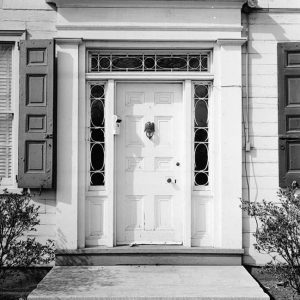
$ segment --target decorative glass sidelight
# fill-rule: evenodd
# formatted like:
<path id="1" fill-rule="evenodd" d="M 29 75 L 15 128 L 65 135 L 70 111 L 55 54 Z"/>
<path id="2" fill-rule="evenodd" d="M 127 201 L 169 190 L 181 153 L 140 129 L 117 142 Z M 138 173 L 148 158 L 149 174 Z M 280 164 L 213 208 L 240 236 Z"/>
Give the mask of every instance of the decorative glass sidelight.
<path id="1" fill-rule="evenodd" d="M 105 83 L 89 82 L 89 96 L 90 110 L 89 133 L 90 162 L 90 186 L 104 186 L 105 182 L 105 112 Z"/>
<path id="2" fill-rule="evenodd" d="M 208 155 L 209 147 L 208 120 L 208 110 L 209 90 L 210 84 L 206 82 L 194 83 L 194 154 L 194 186 L 209 186 L 209 153 Z"/>
<path id="3" fill-rule="evenodd" d="M 89 52 L 89 72 L 114 72 L 119 71 L 128 72 L 132 71 L 141 72 L 150 72 L 148 71 L 156 72 L 167 71 L 171 72 L 175 71 L 196 72 L 207 72 L 209 68 L 209 53 L 204 51 L 203 52 L 186 54 L 159 54 L 149 50 L 141 54 L 114 54 L 102 52 L 101 50 L 94 50 Z"/>

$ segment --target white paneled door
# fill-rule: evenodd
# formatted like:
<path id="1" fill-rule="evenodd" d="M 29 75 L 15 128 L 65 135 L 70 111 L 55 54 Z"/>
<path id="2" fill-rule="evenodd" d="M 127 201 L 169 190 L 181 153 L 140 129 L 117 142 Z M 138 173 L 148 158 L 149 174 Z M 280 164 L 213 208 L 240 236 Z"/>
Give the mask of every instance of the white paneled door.
<path id="1" fill-rule="evenodd" d="M 132 243 L 149 244 L 181 244 L 183 239 L 183 215 L 184 210 L 183 187 L 183 155 L 184 151 L 183 138 L 184 127 L 183 116 L 182 87 L 181 83 L 117 83 L 116 102 L 117 115 L 122 119 L 120 133 L 116 138 L 116 172 L 117 236 L 117 244 L 128 244 Z"/>

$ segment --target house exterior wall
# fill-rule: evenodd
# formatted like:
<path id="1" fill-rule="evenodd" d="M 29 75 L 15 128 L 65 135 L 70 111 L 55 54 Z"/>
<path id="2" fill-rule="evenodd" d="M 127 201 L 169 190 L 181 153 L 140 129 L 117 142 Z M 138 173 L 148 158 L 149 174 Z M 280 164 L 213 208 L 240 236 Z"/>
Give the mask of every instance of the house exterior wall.
<path id="1" fill-rule="evenodd" d="M 14 31 L 22 31 L 27 32 L 21 37 L 24 39 L 51 39 L 54 37 L 56 30 L 56 11 L 43 1 L 29 0 L 22 1 L 22 0 L 4 0 L 0 2 L 0 33 L 1 41 L 11 40 L 11 36 L 14 36 Z M 35 236 L 39 241 L 44 242 L 48 239 L 56 240 L 56 193 L 55 189 L 50 190 L 48 189 L 36 190 L 34 189 L 30 191 L 32 196 L 33 202 L 40 207 L 39 210 L 40 225 L 37 226 L 37 232 L 30 232 L 30 236 Z M 14 147 L 14 161 L 17 161 L 17 147 Z M 9 190 L 14 191 L 19 191 L 15 185 L 11 188 L 10 186 Z M 16 112 L 14 118 L 18 119 L 18 107 L 16 107 Z M 18 99 L 15 99 L 16 106 L 18 106 Z M 17 71 L 12 75 L 18 77 Z M 17 165 L 14 169 L 16 174 Z M 18 65 L 14 67 L 18 70 Z M 14 137 L 15 141 L 18 137 Z"/>
<path id="2" fill-rule="evenodd" d="M 242 197 L 251 201 L 276 200 L 276 193 L 278 186 L 278 131 L 277 42 L 299 41 L 300 23 L 300 5 L 298 0 L 258 0 L 258 10 L 254 10 L 248 15 L 249 20 L 247 26 L 247 16 L 234 9 L 229 7 L 224 15 L 225 7 L 214 10 L 207 8 L 203 10 L 184 9 L 150 8 L 151 12 L 146 19 L 140 8 L 128 8 L 106 7 L 96 10 L 93 6 L 84 9 L 76 7 L 64 7 L 57 10 L 52 6 L 41 0 L 0 0 L 0 37 L 4 41 L 8 31 L 19 30 L 26 31 L 26 39 L 45 39 L 60 38 L 57 48 L 61 54 L 67 54 L 76 62 L 70 66 L 79 69 L 86 63 L 79 60 L 81 41 L 77 38 L 93 39 L 96 34 L 107 40 L 120 39 L 126 40 L 139 39 L 148 42 L 154 39 L 168 40 L 173 42 L 179 39 L 188 42 L 192 40 L 204 41 L 217 39 L 240 38 L 240 32 L 236 24 L 243 23 L 243 35 L 247 36 L 246 28 L 248 25 L 249 75 L 249 126 L 251 151 L 243 153 L 243 175 L 242 182 L 243 190 Z M 48 238 L 60 240 L 60 247 L 75 248 L 79 245 L 84 246 L 84 242 L 79 240 L 78 233 L 83 222 L 78 217 L 78 211 L 82 208 L 77 200 L 85 197 L 84 193 L 76 188 L 84 177 L 81 169 L 77 170 L 76 163 L 85 156 L 80 151 L 72 156 L 68 155 L 74 144 L 78 146 L 81 129 L 72 127 L 72 133 L 67 141 L 65 137 L 68 133 L 67 123 L 78 125 L 78 121 L 74 115 L 68 116 L 64 123 L 58 124 L 58 128 L 61 132 L 57 140 L 62 144 L 58 156 L 59 161 L 66 160 L 68 168 L 58 166 L 58 193 L 54 190 L 31 190 L 34 200 L 40 207 L 40 216 L 41 222 L 35 235 L 43 242 Z M 254 239 L 252 234 L 255 230 L 255 222 L 243 214 L 243 247 L 245 251 L 244 264 L 262 264 L 268 261 L 268 257 L 260 255 L 253 248 Z M 77 85 L 84 82 L 84 78 L 65 78 L 69 86 L 59 85 L 58 94 L 64 95 L 71 86 L 73 95 L 78 93 Z M 245 49 L 242 59 L 243 79 L 243 114 L 246 115 L 246 58 Z M 216 45 L 214 50 L 219 50 L 216 61 L 232 54 L 228 45 Z M 149 27 L 144 31 L 137 25 L 127 32 L 119 30 L 129 25 L 134 17 L 136 23 L 143 22 Z M 64 61 L 58 66 L 58 72 L 64 73 L 70 62 Z M 230 218 L 230 211 L 216 211 L 222 219 Z M 66 178 L 68 173 L 75 172 L 79 174 L 76 181 Z M 117 18 L 121 24 L 110 29 L 112 18 Z M 75 114 L 83 113 L 69 100 Z M 166 28 L 158 37 L 155 30 L 161 26 Z M 67 103 L 61 103 L 60 112 L 68 110 Z M 230 67 L 225 60 L 219 66 L 225 69 Z M 67 182 L 73 189 L 73 193 L 69 194 L 70 189 L 65 189 Z M 180 30 L 180 35 L 176 31 L 182 24 L 187 30 Z M 223 183 L 223 194 L 231 189 L 226 190 L 227 183 Z M 224 91 L 223 98 L 229 98 L 231 94 Z M 77 101 L 86 95 L 76 95 Z M 201 31 L 202 24 L 206 24 L 206 29 Z M 211 27 L 219 27 L 220 31 L 216 29 L 212 32 Z M 226 168 L 230 168 L 230 162 L 226 161 Z M 74 38 L 71 42 L 64 38 Z M 220 232 L 219 244 L 222 244 Z M 64 119 L 63 115 L 59 115 L 60 119 Z M 58 64 L 61 59 L 58 54 Z M 224 232 L 230 229 L 224 227 Z M 216 83 L 220 79 L 216 76 Z M 228 159 L 233 157 L 224 155 Z M 233 182 L 228 179 L 229 185 Z M 228 81 L 228 86 L 233 83 Z M 228 140 L 223 143 L 228 145 Z M 226 245 L 230 245 L 229 239 Z"/>
<path id="3" fill-rule="evenodd" d="M 286 42 L 299 41 L 300 20 L 299 16 L 300 12 L 300 5 L 299 1 L 272 0 L 260 0 L 258 3 L 258 9 L 253 11 L 249 15 L 248 35 L 249 67 L 249 126 L 251 151 L 243 153 L 243 198 L 253 201 L 260 201 L 263 199 L 270 201 L 276 201 L 279 182 L 278 139 L 278 97 L 277 74 L 277 44 L 280 42 Z M 253 236 L 256 226 L 255 221 L 244 214 L 243 217 L 243 247 L 245 250 L 244 262 L 248 264 L 263 264 L 270 260 L 270 257 L 265 255 L 259 255 L 252 245 L 256 242 Z M 244 47 L 243 62 L 243 107 L 244 117 L 247 113 L 246 106 L 246 66 L 245 68 L 246 58 L 245 49 Z M 243 15 L 243 25 L 246 30 L 247 24 L 247 16 Z"/>

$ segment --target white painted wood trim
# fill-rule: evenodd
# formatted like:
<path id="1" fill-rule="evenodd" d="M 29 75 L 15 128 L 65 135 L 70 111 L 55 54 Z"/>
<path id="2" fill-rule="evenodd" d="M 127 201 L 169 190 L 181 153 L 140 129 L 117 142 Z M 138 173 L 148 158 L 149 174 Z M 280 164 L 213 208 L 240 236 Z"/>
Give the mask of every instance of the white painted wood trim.
<path id="1" fill-rule="evenodd" d="M 240 31 L 244 28 L 239 25 L 214 25 L 194 24 L 178 23 L 174 25 L 163 23 L 136 23 L 132 22 L 128 23 L 120 22 L 116 25 L 116 23 L 110 23 L 107 22 L 103 23 L 99 23 L 91 25 L 80 25 L 76 23 L 75 24 L 61 25 L 56 25 L 57 30 L 71 31 L 69 30 L 79 31 L 77 30 L 93 31 L 125 31 L 129 30 L 142 31 L 150 31 L 154 30 L 165 31 L 220 31 Z"/>
<path id="2" fill-rule="evenodd" d="M 13 123 L 12 134 L 12 182 L 13 186 L 17 189 L 16 175 L 18 174 L 18 142 L 19 136 L 18 138 L 19 132 L 19 77 L 20 53 L 17 46 L 17 42 L 15 42 L 12 51 L 12 77 L 11 88 L 12 86 L 11 95 L 11 101 L 12 101 L 11 105 L 14 111 Z"/>
<path id="3" fill-rule="evenodd" d="M 85 248 L 85 216 L 86 210 L 85 199 L 86 195 L 85 194 L 86 188 L 85 184 L 86 176 L 85 177 L 87 167 L 86 162 L 86 153 L 85 149 L 86 145 L 85 135 L 86 131 L 85 132 L 86 104 L 86 91 L 85 68 L 85 63 L 86 61 L 85 56 L 86 52 L 85 45 L 81 44 L 79 47 L 79 81 L 78 85 L 79 95 L 79 143 L 78 166 L 79 170 L 78 203 L 78 248 Z"/>
<path id="4" fill-rule="evenodd" d="M 191 80 L 185 80 L 183 88 L 184 88 L 183 94 L 184 116 L 184 124 L 185 124 L 183 129 L 185 133 L 184 144 L 185 145 L 184 153 L 185 151 L 184 174 L 185 179 L 184 188 L 185 205 L 184 212 L 184 224 L 183 245 L 187 247 L 191 247 L 191 241 L 192 211 L 192 181 L 192 164 L 193 146 L 194 144 L 192 136 L 192 126 L 193 128 L 192 122 L 193 118 L 192 111 L 192 85 Z"/>
<path id="5" fill-rule="evenodd" d="M 78 167 L 79 161 L 79 93 L 78 89 L 79 61 L 78 44 L 65 43 L 59 43 L 56 48 L 58 64 L 57 73 L 58 82 L 57 91 L 57 167 L 56 217 L 57 249 L 77 249 L 78 245 L 78 206 L 79 198 L 78 189 L 79 169 Z"/>
<path id="6" fill-rule="evenodd" d="M 80 38 L 57 38 L 55 39 L 57 44 L 74 44 L 72 45 L 80 44 L 82 43 L 82 39 Z"/>
<path id="7" fill-rule="evenodd" d="M 201 41 L 201 44 L 197 41 L 184 41 L 180 40 L 176 41 L 154 41 L 156 40 L 150 41 L 143 41 L 142 43 L 138 41 L 129 41 L 120 39 L 116 40 L 109 40 L 103 41 L 94 39 L 93 41 L 89 40 L 85 40 L 87 50 L 89 48 L 93 49 L 93 48 L 113 50 L 116 49 L 120 50 L 121 49 L 158 49 L 158 51 L 165 49 L 168 50 L 172 49 L 173 50 L 179 50 L 184 51 L 184 49 L 191 50 L 195 49 L 196 50 L 203 50 L 212 49 L 215 43 L 215 40 L 211 40 Z"/>
<path id="8" fill-rule="evenodd" d="M 209 1 L 204 0 L 196 1 L 187 0 L 185 1 L 174 0 L 170 1 L 157 0 L 145 1 L 146 0 L 113 1 L 105 0 L 107 1 L 89 0 L 85 1 L 77 0 L 45 0 L 48 2 L 55 3 L 58 8 L 65 8 L 86 7 L 90 8 L 101 7 L 126 7 L 159 8 L 191 8 L 189 9 L 198 8 L 208 8 L 212 9 L 217 8 L 224 8 L 228 9 L 233 8 L 241 8 L 245 0 L 229 0 L 225 1 L 219 0 L 214 1 L 213 4 Z"/>
<path id="9" fill-rule="evenodd" d="M 241 38 L 237 39 L 218 39 L 217 42 L 218 45 L 233 45 L 240 46 L 244 44 L 246 41 L 247 43 L 247 38 Z"/>
<path id="10" fill-rule="evenodd" d="M 106 186 L 107 192 L 107 230 L 107 246 L 112 247 L 115 245 L 115 227 L 116 220 L 115 205 L 115 175 L 116 171 L 115 160 L 115 137 L 113 134 L 113 117 L 115 113 L 115 85 L 114 80 L 108 80 L 107 84 L 106 95 L 105 115 L 106 125 L 105 131 L 106 133 L 105 148 L 106 146 L 106 162 L 107 164 L 105 168 L 106 172 L 105 176 L 108 183 Z"/>
<path id="11" fill-rule="evenodd" d="M 16 30 L 0 30 L 0 41 L 3 42 L 10 42 L 8 41 L 18 42 L 18 41 L 26 39 L 26 32 L 25 27 L 24 29 Z"/>
<path id="12" fill-rule="evenodd" d="M 242 245 L 242 213 L 239 206 L 242 195 L 242 121 L 242 97 L 241 93 L 242 89 L 241 81 L 242 77 L 241 66 L 241 44 L 217 44 L 215 48 L 215 63 L 214 68 L 216 76 L 214 87 L 215 100 L 217 109 L 216 113 L 217 117 L 217 124 L 218 150 L 215 163 L 217 164 L 217 176 L 215 176 L 216 184 L 216 193 L 214 199 L 216 204 L 215 211 L 215 228 L 216 242 L 215 246 L 224 248 L 228 247 L 241 249 Z"/>
<path id="13" fill-rule="evenodd" d="M 103 80 L 107 79 L 122 80 L 139 80 L 137 81 L 146 80 L 168 80 L 172 81 L 176 80 L 180 81 L 185 80 L 213 80 L 214 76 L 210 73 L 182 72 L 165 72 L 165 74 L 161 74 L 160 72 L 132 72 L 112 73 L 114 72 L 108 73 L 86 73 L 86 80 Z"/>
<path id="14" fill-rule="evenodd" d="M 142 73 L 136 72 L 134 74 L 130 73 L 116 74 L 109 73 L 101 74 L 92 73 L 86 74 L 87 81 L 98 80 L 106 81 L 108 75 L 116 75 L 116 78 L 112 78 L 108 79 L 106 93 L 106 106 L 107 134 L 111 128 L 112 117 L 115 112 L 115 93 L 118 82 L 155 82 L 163 80 L 164 83 L 175 82 L 183 83 L 184 123 L 185 140 L 183 144 L 189 145 L 185 150 L 185 156 L 184 169 L 183 173 L 185 177 L 184 188 L 184 193 L 186 200 L 183 218 L 183 242 L 184 246 L 190 247 L 192 239 L 191 234 L 192 219 L 191 215 L 192 205 L 192 190 L 193 186 L 192 175 L 192 156 L 194 155 L 193 148 L 193 119 L 192 79 L 199 81 L 212 81 L 213 77 L 211 73 L 205 75 L 203 74 L 194 77 L 188 73 L 182 74 L 178 74 L 178 78 L 172 74 L 148 73 L 141 77 Z M 112 247 L 116 245 L 116 192 L 114 187 L 116 178 L 115 174 L 117 171 L 115 163 L 115 141 L 109 138 L 114 136 L 111 133 L 107 135 L 107 149 L 108 153 L 114 153 L 113 158 L 107 161 L 107 170 L 114 170 L 114 174 L 106 174 L 108 180 L 111 182 L 107 191 L 94 190 L 87 193 L 87 197 L 95 197 L 104 196 L 108 197 L 106 201 L 107 208 L 105 217 L 108 221 L 104 223 L 105 238 L 97 240 L 100 244 Z M 207 191 L 198 191 L 199 195 L 206 195 Z M 190 78 L 184 80 L 185 76 Z M 109 192 L 109 190 L 114 192 Z"/>

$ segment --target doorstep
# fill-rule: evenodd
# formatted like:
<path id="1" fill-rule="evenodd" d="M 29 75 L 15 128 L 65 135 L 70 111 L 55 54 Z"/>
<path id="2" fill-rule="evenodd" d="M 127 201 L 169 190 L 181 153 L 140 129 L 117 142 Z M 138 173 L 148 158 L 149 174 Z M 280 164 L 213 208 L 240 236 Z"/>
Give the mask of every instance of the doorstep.
<path id="1" fill-rule="evenodd" d="M 270 299 L 263 291 L 243 266 L 144 266 L 56 266 L 51 270 L 32 293 L 27 298 L 31 300 L 82 299 L 89 299 L 98 300 L 111 299 L 118 300 L 125 299 L 144 300 L 149 299 L 153 300 L 172 299 L 197 299 L 201 300 L 226 299 L 251 300 L 249 299 L 262 300 Z"/>
<path id="2" fill-rule="evenodd" d="M 98 247 L 70 250 L 58 250 L 56 253 L 56 257 L 55 262 L 56 266 L 88 266 L 131 265 L 225 265 L 230 266 L 242 264 L 242 256 L 245 250 L 241 249 L 205 248 L 201 247 L 190 247 L 166 245 L 134 245 L 136 246 Z"/>

